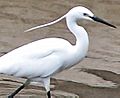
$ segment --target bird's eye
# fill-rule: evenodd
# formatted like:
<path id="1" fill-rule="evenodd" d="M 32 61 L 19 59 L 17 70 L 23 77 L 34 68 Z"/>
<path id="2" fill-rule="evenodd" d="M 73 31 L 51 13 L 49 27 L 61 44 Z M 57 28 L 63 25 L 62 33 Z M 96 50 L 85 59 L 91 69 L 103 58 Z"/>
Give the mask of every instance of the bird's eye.
<path id="1" fill-rule="evenodd" d="M 86 13 L 83 13 L 84 16 L 90 16 Z"/>

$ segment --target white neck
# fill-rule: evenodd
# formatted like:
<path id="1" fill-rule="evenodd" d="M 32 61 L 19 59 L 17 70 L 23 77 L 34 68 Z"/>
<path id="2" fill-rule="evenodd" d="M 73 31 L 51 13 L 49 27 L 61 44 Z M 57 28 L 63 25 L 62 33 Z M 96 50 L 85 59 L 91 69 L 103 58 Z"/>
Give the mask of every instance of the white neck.
<path id="1" fill-rule="evenodd" d="M 75 20 L 71 17 L 67 16 L 69 17 L 66 17 L 66 19 L 67 25 L 69 29 L 74 35 L 76 39 L 76 43 L 73 47 L 75 48 L 73 48 L 74 50 L 72 51 L 76 51 L 74 53 L 74 57 L 77 57 L 75 58 L 79 60 L 78 61 L 83 58 L 84 58 L 88 50 L 89 42 L 88 35 L 84 28 L 80 26 L 78 26 L 76 20 Z"/>

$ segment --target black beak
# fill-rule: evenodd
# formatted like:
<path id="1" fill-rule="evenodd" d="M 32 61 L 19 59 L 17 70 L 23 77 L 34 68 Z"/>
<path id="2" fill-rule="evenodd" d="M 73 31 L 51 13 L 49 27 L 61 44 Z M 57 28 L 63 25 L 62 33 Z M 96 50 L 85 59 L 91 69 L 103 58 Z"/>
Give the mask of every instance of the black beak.
<path id="1" fill-rule="evenodd" d="M 100 17 L 92 16 L 94 17 L 89 16 L 90 18 L 97 22 L 99 22 L 112 27 L 115 28 L 117 27 L 109 23 L 104 20 L 99 18 Z"/>

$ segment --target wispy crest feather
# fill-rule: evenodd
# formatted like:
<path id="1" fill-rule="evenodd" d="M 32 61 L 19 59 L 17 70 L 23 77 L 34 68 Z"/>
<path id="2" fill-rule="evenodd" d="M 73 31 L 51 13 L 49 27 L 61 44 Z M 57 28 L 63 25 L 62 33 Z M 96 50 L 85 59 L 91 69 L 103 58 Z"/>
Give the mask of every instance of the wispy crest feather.
<path id="1" fill-rule="evenodd" d="M 24 31 L 25 32 L 33 31 L 33 30 L 44 27 L 52 25 L 60 21 L 66 17 L 66 15 L 65 15 L 61 17 L 56 20 L 53 21 L 45 24 L 33 27 Z"/>

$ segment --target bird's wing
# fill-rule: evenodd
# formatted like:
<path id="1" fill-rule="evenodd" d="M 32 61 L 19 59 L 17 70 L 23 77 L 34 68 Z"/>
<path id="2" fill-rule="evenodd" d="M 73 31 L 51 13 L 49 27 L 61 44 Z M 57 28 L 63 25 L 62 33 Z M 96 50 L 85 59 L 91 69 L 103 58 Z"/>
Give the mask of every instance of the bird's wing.
<path id="1" fill-rule="evenodd" d="M 24 76 L 25 73 L 26 75 L 26 76 L 30 74 L 35 66 L 36 64 L 37 66 L 35 67 L 37 68 L 39 64 L 39 69 L 43 70 L 42 71 L 42 72 L 38 71 L 41 72 L 38 74 L 42 73 L 44 70 L 49 69 L 50 66 L 53 66 L 55 68 L 56 64 L 60 66 L 62 65 L 58 62 L 55 61 L 59 61 L 59 58 L 62 53 L 58 54 L 55 54 L 59 51 L 66 49 L 66 47 L 64 46 L 68 45 L 68 42 L 58 39 L 43 39 L 45 40 L 41 40 L 33 42 L 29 44 L 25 45 L 10 52 L 6 54 L 0 58 L 0 73 L 13 74 L 13 75 L 19 72 L 20 72 L 20 75 L 18 76 Z M 57 70 L 58 68 L 54 69 Z M 34 69 L 36 70 L 38 69 Z"/>

